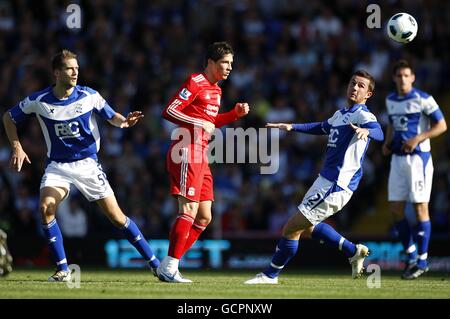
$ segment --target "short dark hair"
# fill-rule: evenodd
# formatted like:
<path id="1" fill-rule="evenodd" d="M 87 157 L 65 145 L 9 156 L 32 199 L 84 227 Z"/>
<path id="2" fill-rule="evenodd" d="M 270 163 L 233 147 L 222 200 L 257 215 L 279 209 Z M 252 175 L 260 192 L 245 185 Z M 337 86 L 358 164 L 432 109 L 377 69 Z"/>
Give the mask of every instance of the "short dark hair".
<path id="1" fill-rule="evenodd" d="M 370 92 L 374 92 L 375 86 L 375 80 L 373 76 L 368 72 L 360 69 L 360 70 L 355 71 L 352 76 L 359 76 L 367 79 L 370 81 L 369 84 L 369 90 Z"/>
<path id="2" fill-rule="evenodd" d="M 209 59 L 210 59 L 216 62 L 217 61 L 221 59 L 224 55 L 230 54 L 234 55 L 233 49 L 232 48 L 230 44 L 226 42 L 215 42 L 208 46 L 207 50 L 206 59 L 206 64 Z"/>
<path id="3" fill-rule="evenodd" d="M 406 60 L 402 59 L 398 61 L 397 61 L 394 66 L 392 70 L 392 74 L 395 75 L 396 75 L 397 71 L 401 69 L 408 68 L 410 69 L 412 74 L 414 74 L 414 70 L 410 63 Z"/>
<path id="4" fill-rule="evenodd" d="M 63 66 L 63 61 L 66 59 L 76 59 L 76 54 L 66 49 L 64 49 L 55 55 L 54 55 L 51 61 L 52 70 L 60 70 Z"/>

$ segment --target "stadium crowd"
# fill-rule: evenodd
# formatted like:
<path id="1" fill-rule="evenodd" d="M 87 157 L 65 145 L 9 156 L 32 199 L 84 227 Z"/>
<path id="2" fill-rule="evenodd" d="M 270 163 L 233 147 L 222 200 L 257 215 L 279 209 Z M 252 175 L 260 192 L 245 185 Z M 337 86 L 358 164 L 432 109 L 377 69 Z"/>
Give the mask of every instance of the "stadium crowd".
<path id="1" fill-rule="evenodd" d="M 234 67 L 229 80 L 223 83 L 222 112 L 230 109 L 238 101 L 247 101 L 251 106 L 251 114 L 232 125 L 245 128 L 262 128 L 268 122 L 310 122 L 329 117 L 346 102 L 343 93 L 350 73 L 363 67 L 377 79 L 375 93 L 367 105 L 384 126 L 387 122 L 384 99 L 394 87 L 391 77 L 391 66 L 399 58 L 405 58 L 415 65 L 417 87 L 435 96 L 445 114 L 449 116 L 449 76 L 450 3 L 437 1 L 407 1 L 408 12 L 415 16 L 419 24 L 419 34 L 412 44 L 401 46 L 389 41 L 383 29 L 369 29 L 366 25 L 366 1 L 251 0 L 245 1 L 180 0 L 166 1 L 81 1 L 83 28 L 70 30 L 66 25 L 66 8 L 70 1 L 20 1 L 0 1 L 0 105 L 3 113 L 30 93 L 52 84 L 53 79 L 48 61 L 60 48 L 68 48 L 77 54 L 80 67 L 79 84 L 93 87 L 120 113 L 142 109 L 146 118 L 134 128 L 122 131 L 100 121 L 102 133 L 101 161 L 124 212 L 133 219 L 148 238 L 166 238 L 176 210 L 176 202 L 169 194 L 168 178 L 165 167 L 165 156 L 174 126 L 162 118 L 161 113 L 169 98 L 188 74 L 202 70 L 205 46 L 214 41 L 226 40 L 235 48 Z M 211 237 L 254 232 L 279 234 L 280 228 L 302 199 L 307 187 L 316 178 L 326 140 L 321 137 L 290 133 L 280 139 L 279 171 L 273 175 L 260 175 L 259 164 L 212 164 L 216 200 L 212 227 L 205 235 Z M 39 185 L 46 159 L 45 145 L 37 121 L 33 119 L 21 127 L 23 145 L 32 162 L 20 174 L 8 169 L 10 150 L 3 128 L 0 138 L 0 227 L 10 233 L 40 236 L 40 219 L 38 209 Z M 351 231 L 356 221 L 365 214 L 377 214 L 378 209 L 387 209 L 386 203 L 380 203 L 378 195 L 386 190 L 389 160 L 381 155 L 381 143 L 372 143 L 364 165 L 365 175 L 353 201 L 333 220 L 343 232 Z M 433 191 L 430 205 L 434 234 L 450 235 L 450 134 L 433 142 L 435 170 Z M 112 232 L 109 222 L 73 188 L 70 199 L 60 207 L 58 217 L 64 236 L 73 237 Z M 403 9 L 401 1 L 380 1 L 382 24 L 393 14 Z"/>

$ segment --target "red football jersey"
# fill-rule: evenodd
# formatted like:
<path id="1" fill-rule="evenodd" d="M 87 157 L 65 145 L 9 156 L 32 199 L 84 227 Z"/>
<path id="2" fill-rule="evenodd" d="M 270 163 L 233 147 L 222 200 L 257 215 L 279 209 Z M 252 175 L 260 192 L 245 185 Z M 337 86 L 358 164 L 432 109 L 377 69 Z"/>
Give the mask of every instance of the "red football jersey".
<path id="1" fill-rule="evenodd" d="M 168 120 L 177 124 L 181 127 L 186 128 L 190 131 L 193 138 L 196 131 L 197 140 L 193 142 L 206 146 L 210 137 L 203 129 L 203 122 L 208 121 L 212 123 L 217 127 L 225 125 L 237 119 L 238 115 L 234 109 L 228 112 L 222 114 L 218 114 L 220 106 L 220 102 L 222 93 L 221 88 L 215 83 L 211 83 L 206 77 L 205 73 L 195 73 L 190 76 L 182 85 L 177 92 L 172 98 L 163 112 L 163 117 Z"/>

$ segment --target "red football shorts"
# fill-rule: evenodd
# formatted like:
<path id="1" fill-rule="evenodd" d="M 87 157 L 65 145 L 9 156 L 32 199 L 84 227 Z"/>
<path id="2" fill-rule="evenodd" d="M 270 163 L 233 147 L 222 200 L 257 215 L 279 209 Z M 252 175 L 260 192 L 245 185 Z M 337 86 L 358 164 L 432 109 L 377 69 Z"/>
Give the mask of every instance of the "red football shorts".
<path id="1" fill-rule="evenodd" d="M 213 186 L 213 180 L 206 153 L 206 149 L 200 145 L 192 144 L 188 144 L 187 146 L 180 148 L 175 151 L 172 144 L 168 152 L 166 159 L 167 169 L 169 173 L 171 193 L 173 195 L 179 195 L 196 202 L 209 200 L 214 201 Z"/>

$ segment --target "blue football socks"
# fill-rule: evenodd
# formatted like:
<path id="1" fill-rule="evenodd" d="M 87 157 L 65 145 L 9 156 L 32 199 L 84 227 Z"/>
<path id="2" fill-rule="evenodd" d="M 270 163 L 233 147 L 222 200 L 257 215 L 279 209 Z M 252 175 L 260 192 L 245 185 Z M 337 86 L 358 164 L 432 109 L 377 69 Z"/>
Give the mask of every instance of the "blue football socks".
<path id="1" fill-rule="evenodd" d="M 281 238 L 277 245 L 275 254 L 273 255 L 272 260 L 268 268 L 262 272 L 268 277 L 273 278 L 277 277 L 281 271 L 293 256 L 297 253 L 299 240 L 290 240 L 285 238 Z"/>
<path id="2" fill-rule="evenodd" d="M 405 252 L 407 256 L 408 260 L 407 262 L 410 264 L 415 263 L 417 258 L 417 252 L 415 244 L 413 238 L 410 225 L 409 224 L 406 218 L 400 221 L 396 222 L 395 226 L 397 230 L 399 238 L 403 246 Z"/>
<path id="3" fill-rule="evenodd" d="M 68 266 L 63 244 L 63 238 L 59 227 L 55 218 L 54 220 L 47 224 L 42 225 L 43 231 L 48 241 L 49 247 L 57 266 L 57 269 L 66 271 L 68 270 Z"/>
<path id="4" fill-rule="evenodd" d="M 312 238 L 316 240 L 322 241 L 328 245 L 332 247 L 337 248 L 342 251 L 343 251 L 345 255 L 349 258 L 353 257 L 356 252 L 356 245 L 339 234 L 333 227 L 326 223 L 322 222 L 314 227 L 312 234 Z"/>
<path id="5" fill-rule="evenodd" d="M 418 253 L 417 266 L 422 269 L 426 269 L 427 265 L 428 249 L 431 232 L 431 222 L 429 221 L 418 222 L 415 229 L 416 231 Z"/>
<path id="6" fill-rule="evenodd" d="M 126 221 L 124 226 L 121 229 L 127 239 L 138 251 L 151 268 L 157 268 L 160 263 L 153 253 L 150 247 L 148 242 L 147 242 L 135 223 L 130 219 L 126 216 Z"/>

